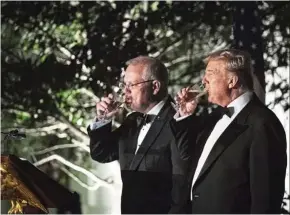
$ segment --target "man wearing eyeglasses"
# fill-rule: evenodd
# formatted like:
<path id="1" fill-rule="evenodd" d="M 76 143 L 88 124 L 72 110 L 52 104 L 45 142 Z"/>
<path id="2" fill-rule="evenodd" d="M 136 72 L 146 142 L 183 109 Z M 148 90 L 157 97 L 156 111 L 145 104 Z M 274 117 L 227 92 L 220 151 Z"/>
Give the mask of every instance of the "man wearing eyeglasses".
<path id="1" fill-rule="evenodd" d="M 186 151 L 187 144 L 185 134 L 181 132 L 173 134 L 172 119 L 176 112 L 171 104 L 172 100 L 168 95 L 168 71 L 164 64 L 158 60 L 150 57 L 140 56 L 129 61 L 124 78 L 124 87 L 125 99 L 128 107 L 134 111 L 124 121 L 120 127 L 113 131 L 111 121 L 97 121 L 90 125 L 88 129 L 88 133 L 90 137 L 90 143 L 91 157 L 98 162 L 104 163 L 119 160 L 122 172 L 123 187 L 122 200 L 122 213 L 146 214 L 184 213 L 183 209 L 186 202 L 181 197 L 184 189 L 186 190 L 185 175 L 187 171 L 186 167 L 189 161 L 186 156 L 181 153 Z M 96 104 L 97 114 L 102 114 L 106 113 L 107 118 L 115 115 L 113 97 L 110 95 Z"/>

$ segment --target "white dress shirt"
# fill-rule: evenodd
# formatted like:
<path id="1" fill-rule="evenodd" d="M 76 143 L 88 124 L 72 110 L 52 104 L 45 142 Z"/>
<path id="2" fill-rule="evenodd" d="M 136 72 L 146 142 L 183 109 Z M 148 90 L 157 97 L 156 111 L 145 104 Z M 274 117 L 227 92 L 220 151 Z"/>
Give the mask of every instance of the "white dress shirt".
<path id="1" fill-rule="evenodd" d="M 246 92 L 240 96 L 230 103 L 227 107 L 233 107 L 233 113 L 231 117 L 230 117 L 225 114 L 222 117 L 216 124 L 214 128 L 208 138 L 206 142 L 201 155 L 198 162 L 193 179 L 191 189 L 192 191 L 193 186 L 197 179 L 204 164 L 214 145 L 218 139 L 221 135 L 240 112 L 249 102 L 251 100 L 253 93 L 251 92 Z M 190 192 L 191 201 L 192 199 L 192 192 Z"/>
<path id="2" fill-rule="evenodd" d="M 153 120 L 149 123 L 147 123 L 143 125 L 138 136 L 137 145 L 137 147 L 135 153 L 136 154 L 145 137 L 149 130 L 154 120 Z M 152 108 L 147 114 L 158 115 L 160 111 L 163 107 L 164 106 L 166 101 L 169 98 L 167 97 L 166 97 Z M 111 119 L 108 120 L 100 121 L 95 122 L 97 121 L 93 120 L 95 121 L 90 124 L 90 129 L 93 130 L 97 129 L 111 122 Z"/>
<path id="3" fill-rule="evenodd" d="M 147 123 L 143 125 L 140 131 L 137 142 L 137 147 L 135 153 L 136 154 L 143 141 L 151 126 L 154 120 L 153 120 L 149 123 Z M 147 114 L 157 115 L 155 116 L 157 116 L 164 105 L 166 100 L 167 100 L 167 97 L 161 101 L 150 110 Z"/>

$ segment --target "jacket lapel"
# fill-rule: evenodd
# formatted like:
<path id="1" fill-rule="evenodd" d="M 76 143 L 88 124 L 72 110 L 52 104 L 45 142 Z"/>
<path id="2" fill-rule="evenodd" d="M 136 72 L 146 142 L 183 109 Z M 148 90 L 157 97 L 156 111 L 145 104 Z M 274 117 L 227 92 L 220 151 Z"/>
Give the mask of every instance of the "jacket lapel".
<path id="1" fill-rule="evenodd" d="M 146 154 L 159 135 L 162 130 L 163 130 L 165 126 L 164 125 L 172 118 L 167 116 L 173 116 L 175 112 L 173 108 L 170 103 L 170 98 L 169 98 L 159 113 L 156 117 L 138 150 L 132 161 L 130 166 L 130 170 L 136 170 Z M 136 146 L 137 144 L 137 140 L 136 142 Z"/>
<path id="2" fill-rule="evenodd" d="M 220 115 L 216 113 L 215 113 L 211 115 L 210 120 L 206 120 L 208 121 L 207 124 L 203 130 L 198 136 L 196 141 L 197 145 L 197 147 L 202 149 L 206 141 L 214 127 L 217 122 L 220 118 Z"/>
<path id="3" fill-rule="evenodd" d="M 126 169 L 128 170 L 135 155 L 136 148 L 137 146 L 137 141 L 140 128 L 137 125 L 137 117 L 142 114 L 136 112 L 134 113 L 133 113 L 127 118 L 126 125 L 124 129 L 125 130 L 127 131 L 125 136 L 122 138 L 122 142 L 119 146 L 120 162 L 121 168 L 122 170 Z"/>
<path id="4" fill-rule="evenodd" d="M 220 114 L 217 113 L 213 113 L 210 115 L 209 119 L 205 120 L 206 125 L 204 128 L 197 137 L 196 144 L 195 148 L 194 149 L 192 160 L 192 163 L 190 171 L 190 175 L 189 180 L 191 180 L 192 181 L 198 161 L 203 150 L 204 144 L 205 146 L 206 141 L 209 136 L 215 125 L 219 119 L 220 118 Z"/>
<path id="5" fill-rule="evenodd" d="M 250 110 L 255 99 L 254 97 L 246 106 L 231 123 L 218 139 L 214 145 L 199 174 L 194 186 L 195 186 L 202 177 L 209 169 L 219 157 L 222 153 L 230 144 L 234 142 L 236 138 L 248 128 L 248 125 L 245 124 L 246 119 L 250 112 Z M 206 140 L 210 134 L 211 133 L 209 133 L 206 138 L 204 144 Z"/>

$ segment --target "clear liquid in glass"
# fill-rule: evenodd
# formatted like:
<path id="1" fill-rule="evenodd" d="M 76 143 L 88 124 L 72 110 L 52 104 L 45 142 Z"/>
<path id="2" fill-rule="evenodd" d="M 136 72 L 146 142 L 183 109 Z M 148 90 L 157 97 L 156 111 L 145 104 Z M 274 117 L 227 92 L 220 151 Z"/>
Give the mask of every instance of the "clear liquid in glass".
<path id="1" fill-rule="evenodd" d="M 192 101 L 194 101 L 194 100 L 198 102 L 199 98 L 207 94 L 207 92 L 203 84 L 201 83 L 193 85 L 187 89 L 187 92 L 185 96 L 177 101 L 176 102 L 174 106 L 174 107 L 177 111 L 179 110 L 181 105 L 184 103 Z"/>
<path id="2" fill-rule="evenodd" d="M 124 90 L 121 86 L 123 85 L 119 84 L 118 83 L 117 88 L 114 92 L 113 90 L 113 98 L 114 102 L 112 106 L 113 106 L 113 110 L 109 111 L 112 112 L 119 111 L 126 107 L 126 103 Z M 107 114 L 110 112 L 106 111 L 102 114 L 100 114 L 97 116 L 98 120 L 103 121 L 107 120 L 108 119 Z"/>

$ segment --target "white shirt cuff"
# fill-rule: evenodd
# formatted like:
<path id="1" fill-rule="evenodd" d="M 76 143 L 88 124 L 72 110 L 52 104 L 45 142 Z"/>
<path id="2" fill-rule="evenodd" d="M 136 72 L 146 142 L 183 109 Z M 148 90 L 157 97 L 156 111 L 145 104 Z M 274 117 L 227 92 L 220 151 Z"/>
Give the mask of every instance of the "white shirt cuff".
<path id="1" fill-rule="evenodd" d="M 177 111 L 175 115 L 174 116 L 174 120 L 175 118 L 176 122 L 180 121 L 190 116 L 191 116 L 191 114 L 183 116 L 180 117 L 179 111 L 178 113 Z"/>
<path id="2" fill-rule="evenodd" d="M 101 121 L 96 121 L 98 122 L 95 121 L 90 124 L 90 128 L 91 130 L 95 130 L 105 125 L 106 125 L 112 121 L 113 120 L 105 120 Z"/>

